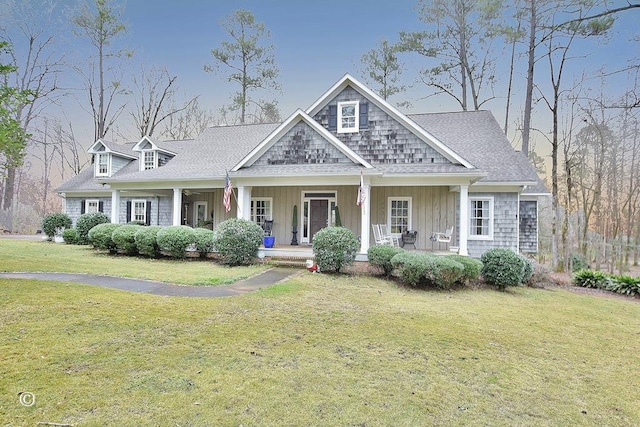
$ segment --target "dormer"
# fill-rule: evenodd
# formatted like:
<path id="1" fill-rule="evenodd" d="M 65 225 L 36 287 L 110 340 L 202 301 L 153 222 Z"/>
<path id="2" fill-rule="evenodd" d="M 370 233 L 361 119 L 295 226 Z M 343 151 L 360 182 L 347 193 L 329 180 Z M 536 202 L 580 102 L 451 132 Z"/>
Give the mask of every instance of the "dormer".
<path id="1" fill-rule="evenodd" d="M 175 156 L 176 154 L 157 146 L 148 136 L 144 136 L 133 148 L 134 151 L 139 153 L 139 170 L 141 171 L 158 168 L 162 166 Z"/>
<path id="2" fill-rule="evenodd" d="M 110 177 L 112 176 L 123 167 L 127 165 L 132 160 L 136 158 L 119 150 L 114 150 L 111 146 L 112 144 L 106 142 L 99 139 L 89 148 L 88 153 L 93 155 L 94 171 L 94 177 Z"/>

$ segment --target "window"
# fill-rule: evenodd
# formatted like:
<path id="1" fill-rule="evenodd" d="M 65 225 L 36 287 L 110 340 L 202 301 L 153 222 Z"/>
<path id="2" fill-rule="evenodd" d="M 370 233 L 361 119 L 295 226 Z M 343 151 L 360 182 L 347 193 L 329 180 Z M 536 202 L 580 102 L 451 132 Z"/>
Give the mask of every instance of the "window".
<path id="1" fill-rule="evenodd" d="M 411 203 L 412 201 L 411 197 L 390 197 L 388 203 L 389 232 L 392 234 L 400 234 L 411 229 Z"/>
<path id="2" fill-rule="evenodd" d="M 95 199 L 90 199 L 92 200 L 86 200 L 85 202 L 85 206 L 84 213 L 92 213 L 99 212 L 99 200 Z"/>
<path id="3" fill-rule="evenodd" d="M 147 201 L 143 200 L 133 200 L 132 203 L 131 217 L 131 221 L 136 221 L 145 224 L 147 223 L 146 212 L 147 214 L 146 204 L 147 206 Z"/>
<path id="4" fill-rule="evenodd" d="M 359 104 L 356 100 L 355 102 L 339 102 L 338 105 L 337 129 L 338 133 L 359 132 Z"/>
<path id="5" fill-rule="evenodd" d="M 207 205 L 207 201 L 195 201 L 194 204 L 194 226 L 200 227 L 204 225 L 204 222 L 208 220 Z"/>
<path id="6" fill-rule="evenodd" d="M 150 151 L 143 151 L 143 170 L 153 169 L 157 167 L 157 152 L 153 150 L 148 150 Z"/>
<path id="7" fill-rule="evenodd" d="M 96 153 L 95 156 L 96 172 L 96 176 L 109 176 L 109 153 Z"/>
<path id="8" fill-rule="evenodd" d="M 272 198 L 252 198 L 251 203 L 251 220 L 256 223 L 262 226 L 265 220 L 272 220 Z"/>
<path id="9" fill-rule="evenodd" d="M 470 210 L 469 218 L 470 220 L 469 239 L 493 239 L 493 198 L 470 198 L 469 204 Z"/>

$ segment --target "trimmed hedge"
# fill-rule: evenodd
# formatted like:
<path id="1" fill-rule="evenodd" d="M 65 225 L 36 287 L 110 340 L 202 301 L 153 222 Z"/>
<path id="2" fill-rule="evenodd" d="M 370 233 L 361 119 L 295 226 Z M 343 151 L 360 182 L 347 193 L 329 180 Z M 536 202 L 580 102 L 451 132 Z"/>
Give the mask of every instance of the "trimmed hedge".
<path id="1" fill-rule="evenodd" d="M 401 281 L 406 284 L 416 287 L 434 286 L 443 289 L 451 289 L 455 283 L 460 282 L 464 274 L 465 269 L 464 265 L 450 256 L 440 256 L 428 253 L 403 252 L 396 255 L 391 259 L 391 263 L 398 273 Z"/>
<path id="2" fill-rule="evenodd" d="M 95 212 L 81 215 L 76 222 L 76 228 L 78 236 L 78 244 L 86 244 L 90 243 L 88 236 L 89 231 L 94 227 L 99 224 L 110 223 L 110 218 L 105 214 L 101 212 Z"/>
<path id="3" fill-rule="evenodd" d="M 187 247 L 195 242 L 195 235 L 194 230 L 190 227 L 182 225 L 183 226 L 175 226 L 163 227 L 158 231 L 156 239 L 158 245 L 161 251 L 166 251 L 170 252 L 171 256 L 178 258 L 185 258 Z"/>
<path id="4" fill-rule="evenodd" d="M 382 268 L 384 272 L 384 274 L 388 276 L 392 273 L 393 267 L 391 260 L 395 255 L 404 251 L 404 249 L 397 247 L 386 245 L 375 245 L 369 247 L 367 254 L 369 262 L 372 265 Z"/>
<path id="5" fill-rule="evenodd" d="M 136 255 L 138 251 L 135 240 L 135 235 L 138 230 L 141 226 L 133 224 L 127 224 L 119 227 L 113 231 L 112 235 L 112 239 L 118 251 L 123 253 L 127 255 Z"/>
<path id="6" fill-rule="evenodd" d="M 45 216 L 42 221 L 42 228 L 44 233 L 48 236 L 49 240 L 57 234 L 55 233 L 59 230 L 64 231 L 64 229 L 70 229 L 72 226 L 72 221 L 70 217 L 65 213 L 53 213 Z"/>
<path id="7" fill-rule="evenodd" d="M 526 260 L 522 257 L 511 250 L 502 248 L 494 248 L 485 252 L 481 257 L 481 261 L 483 265 L 481 273 L 486 282 L 491 285 L 495 286 L 502 290 L 509 286 L 517 286 L 524 283 L 525 269 Z"/>
<path id="8" fill-rule="evenodd" d="M 445 256 L 456 261 L 463 265 L 464 269 L 462 274 L 459 279 L 460 283 L 464 284 L 468 284 L 478 279 L 481 273 L 482 267 L 482 263 L 480 260 L 467 256 L 455 254 Z"/>
<path id="9" fill-rule="evenodd" d="M 254 262 L 256 256 L 260 245 L 264 236 L 264 232 L 262 228 L 254 222 L 237 218 L 231 218 L 221 223 L 215 228 L 213 238 L 213 246 L 218 252 L 222 262 L 229 265 L 248 265 Z"/>
<path id="10" fill-rule="evenodd" d="M 160 226 L 145 226 L 137 229 L 134 236 L 135 243 L 139 254 L 155 258 L 160 255 L 160 249 L 157 243 L 157 233 L 163 228 Z"/>
<path id="11" fill-rule="evenodd" d="M 342 227 L 325 227 L 317 232 L 313 237 L 313 241 L 312 246 L 316 263 L 322 272 L 339 272 L 342 267 L 352 264 L 360 247 L 357 237 L 350 229 Z"/>
<path id="12" fill-rule="evenodd" d="M 107 250 L 112 253 L 116 253 L 116 246 L 112 239 L 112 235 L 115 230 L 122 226 L 118 224 L 107 223 L 103 223 L 92 227 L 88 234 L 88 241 L 94 248 L 102 250 Z"/>
<path id="13" fill-rule="evenodd" d="M 209 252 L 213 252 L 214 248 L 213 243 L 214 231 L 204 228 L 197 228 L 194 229 L 196 249 L 200 254 L 202 256 Z"/>
<path id="14" fill-rule="evenodd" d="M 78 237 L 77 230 L 73 228 L 68 228 L 63 231 L 62 237 L 63 236 L 64 243 L 71 244 L 77 244 L 78 242 Z"/>

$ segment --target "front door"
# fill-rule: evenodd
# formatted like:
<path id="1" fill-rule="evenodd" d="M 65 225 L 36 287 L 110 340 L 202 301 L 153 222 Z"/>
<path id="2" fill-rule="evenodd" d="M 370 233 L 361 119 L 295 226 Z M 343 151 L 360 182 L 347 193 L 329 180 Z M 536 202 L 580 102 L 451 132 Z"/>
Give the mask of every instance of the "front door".
<path id="1" fill-rule="evenodd" d="M 325 199 L 321 200 L 310 200 L 310 236 L 312 241 L 314 236 L 316 232 L 328 225 L 328 215 L 329 201 Z"/>

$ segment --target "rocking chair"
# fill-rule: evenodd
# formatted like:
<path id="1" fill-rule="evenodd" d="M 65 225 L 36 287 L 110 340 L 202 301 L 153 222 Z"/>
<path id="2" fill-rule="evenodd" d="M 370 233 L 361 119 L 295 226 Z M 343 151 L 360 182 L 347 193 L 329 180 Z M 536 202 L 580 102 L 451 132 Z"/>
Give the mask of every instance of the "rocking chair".
<path id="1" fill-rule="evenodd" d="M 435 241 L 441 243 L 450 243 L 452 236 L 453 231 L 453 227 L 448 227 L 445 232 L 435 232 L 431 234 L 430 240 Z"/>

